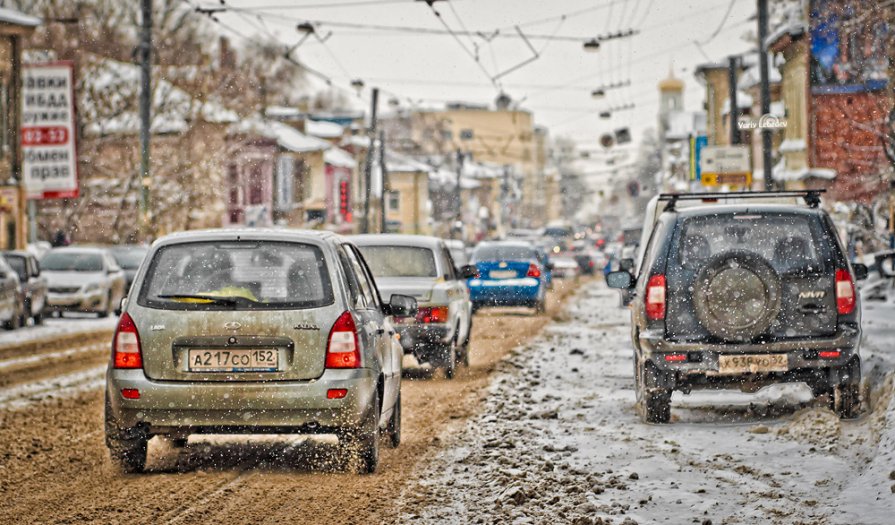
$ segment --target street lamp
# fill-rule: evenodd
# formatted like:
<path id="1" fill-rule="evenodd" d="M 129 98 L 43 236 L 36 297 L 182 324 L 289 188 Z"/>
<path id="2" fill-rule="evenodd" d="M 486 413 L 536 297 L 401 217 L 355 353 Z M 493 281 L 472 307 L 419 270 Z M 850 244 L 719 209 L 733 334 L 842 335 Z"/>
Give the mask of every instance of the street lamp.
<path id="1" fill-rule="evenodd" d="M 604 111 L 599 114 L 600 118 L 604 119 L 608 119 L 611 118 L 612 114 L 610 111 Z"/>
<path id="2" fill-rule="evenodd" d="M 597 99 L 603 98 L 605 95 L 605 91 L 603 88 L 594 89 L 591 93 L 592 98 Z"/>
<path id="3" fill-rule="evenodd" d="M 600 49 L 601 45 L 599 41 L 595 38 L 587 41 L 583 44 L 583 47 L 586 52 L 596 52 Z"/>
<path id="4" fill-rule="evenodd" d="M 350 82 L 351 87 L 355 89 L 358 94 L 362 91 L 365 85 L 364 81 L 360 79 L 355 79 Z"/>

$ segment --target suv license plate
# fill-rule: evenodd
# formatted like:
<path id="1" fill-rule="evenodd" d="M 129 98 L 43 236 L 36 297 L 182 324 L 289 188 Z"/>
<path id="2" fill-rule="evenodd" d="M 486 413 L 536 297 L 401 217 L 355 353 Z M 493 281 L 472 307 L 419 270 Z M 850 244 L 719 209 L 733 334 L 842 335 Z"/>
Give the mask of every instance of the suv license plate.
<path id="1" fill-rule="evenodd" d="M 737 374 L 750 373 L 773 372 L 784 372 L 788 370 L 788 360 L 786 354 L 765 354 L 763 355 L 723 355 L 719 356 L 719 374 Z"/>
<path id="2" fill-rule="evenodd" d="M 278 362 L 279 352 L 274 349 L 193 349 L 188 351 L 188 370 L 192 372 L 276 372 L 278 368 Z"/>

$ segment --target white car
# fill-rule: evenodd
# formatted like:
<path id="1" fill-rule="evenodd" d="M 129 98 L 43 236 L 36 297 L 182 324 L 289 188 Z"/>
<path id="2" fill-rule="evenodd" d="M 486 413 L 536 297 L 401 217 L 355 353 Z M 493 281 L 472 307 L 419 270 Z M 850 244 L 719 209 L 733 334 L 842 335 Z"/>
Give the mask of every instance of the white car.
<path id="1" fill-rule="evenodd" d="M 577 279 L 580 273 L 580 267 L 577 261 L 571 256 L 565 254 L 561 254 L 551 258 L 552 268 L 552 275 L 554 279 Z"/>
<path id="2" fill-rule="evenodd" d="M 87 312 L 97 313 L 101 317 L 105 317 L 119 310 L 121 301 L 125 294 L 125 274 L 108 251 L 102 248 L 82 247 L 63 247 L 54 249 L 47 253 L 40 262 L 42 274 L 46 276 L 48 284 L 47 311 L 58 315 L 64 311 Z"/>
<path id="3" fill-rule="evenodd" d="M 392 294 L 406 295 L 415 298 L 418 304 L 418 313 L 415 320 L 398 324 L 397 328 L 405 353 L 413 354 L 420 363 L 428 363 L 444 369 L 446 378 L 453 378 L 458 364 L 468 365 L 469 344 L 472 325 L 472 305 L 466 279 L 476 276 L 475 266 L 455 267 L 445 241 L 436 237 L 385 234 L 381 235 L 363 235 L 352 237 L 370 268 L 384 301 L 388 302 Z"/>

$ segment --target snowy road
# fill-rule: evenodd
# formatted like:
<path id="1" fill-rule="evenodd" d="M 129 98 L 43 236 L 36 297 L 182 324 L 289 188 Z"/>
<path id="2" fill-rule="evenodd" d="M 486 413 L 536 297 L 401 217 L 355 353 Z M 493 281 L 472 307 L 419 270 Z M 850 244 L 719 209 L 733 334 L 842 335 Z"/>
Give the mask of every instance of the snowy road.
<path id="1" fill-rule="evenodd" d="M 429 523 L 528 523 L 563 522 L 580 524 L 709 523 L 819 523 L 891 524 L 895 509 L 895 403 L 892 398 L 892 363 L 895 352 L 895 308 L 875 305 L 868 314 L 866 357 L 875 365 L 872 411 L 858 420 L 840 422 L 832 412 L 812 402 L 809 390 L 798 385 L 776 386 L 755 394 L 705 392 L 673 397 L 671 425 L 645 425 L 635 416 L 628 311 L 617 308 L 617 294 L 598 281 L 581 290 L 560 321 L 549 326 L 540 338 L 512 353 L 501 365 L 489 391 L 484 411 L 460 430 L 449 435 L 442 449 L 425 460 L 401 497 L 402 520 Z"/>

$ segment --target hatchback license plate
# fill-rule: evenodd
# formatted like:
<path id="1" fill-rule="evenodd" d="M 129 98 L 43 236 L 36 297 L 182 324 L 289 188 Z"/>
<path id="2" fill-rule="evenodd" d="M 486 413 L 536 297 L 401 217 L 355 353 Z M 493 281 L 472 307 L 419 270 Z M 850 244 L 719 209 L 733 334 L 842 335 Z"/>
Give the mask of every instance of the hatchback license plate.
<path id="1" fill-rule="evenodd" d="M 755 373 L 766 372 L 784 372 L 788 370 L 788 360 L 786 354 L 765 354 L 763 355 L 723 355 L 719 356 L 719 374 L 726 374 Z"/>
<path id="2" fill-rule="evenodd" d="M 188 351 L 188 369 L 192 372 L 274 372 L 278 370 L 278 351 L 274 349 L 194 349 Z"/>
<path id="3" fill-rule="evenodd" d="M 490 278 L 495 279 L 506 279 L 513 278 L 517 277 L 517 272 L 513 270 L 498 270 L 489 272 Z"/>

